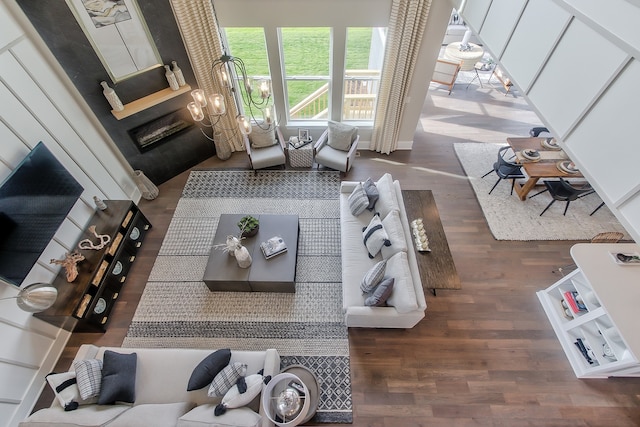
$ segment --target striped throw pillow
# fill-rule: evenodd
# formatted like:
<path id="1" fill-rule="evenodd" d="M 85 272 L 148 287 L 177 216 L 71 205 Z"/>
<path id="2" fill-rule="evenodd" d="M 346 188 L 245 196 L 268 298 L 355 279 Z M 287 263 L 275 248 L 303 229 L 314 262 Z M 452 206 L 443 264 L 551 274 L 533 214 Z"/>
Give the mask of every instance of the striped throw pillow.
<path id="1" fill-rule="evenodd" d="M 369 200 L 367 195 L 361 183 L 358 183 L 350 195 L 348 199 L 349 208 L 353 216 L 357 216 L 364 212 L 369 205 Z"/>
<path id="2" fill-rule="evenodd" d="M 360 287 L 362 292 L 366 294 L 372 292 L 382 279 L 384 275 L 386 268 L 386 260 L 382 260 L 374 265 L 365 275 L 362 280 Z"/>

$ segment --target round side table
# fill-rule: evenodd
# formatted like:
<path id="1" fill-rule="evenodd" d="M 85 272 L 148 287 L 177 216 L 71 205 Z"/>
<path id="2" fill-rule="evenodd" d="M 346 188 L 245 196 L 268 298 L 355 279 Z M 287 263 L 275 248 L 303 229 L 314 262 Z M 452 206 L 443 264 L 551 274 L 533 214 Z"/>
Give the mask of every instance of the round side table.
<path id="1" fill-rule="evenodd" d="M 473 43 L 469 43 L 471 50 L 462 51 L 460 50 L 461 42 L 455 42 L 446 46 L 444 54 L 445 58 L 450 60 L 459 61 L 461 66 L 460 71 L 474 71 L 475 63 L 483 57 L 484 53 L 483 48 L 478 45 Z"/>
<path id="2" fill-rule="evenodd" d="M 310 404 L 308 412 L 304 419 L 299 424 L 303 424 L 311 420 L 317 411 L 320 394 L 319 384 L 315 375 L 311 370 L 304 366 L 300 365 L 291 365 L 284 368 L 281 372 L 291 373 L 297 376 L 306 386 L 309 392 L 309 398 Z"/>

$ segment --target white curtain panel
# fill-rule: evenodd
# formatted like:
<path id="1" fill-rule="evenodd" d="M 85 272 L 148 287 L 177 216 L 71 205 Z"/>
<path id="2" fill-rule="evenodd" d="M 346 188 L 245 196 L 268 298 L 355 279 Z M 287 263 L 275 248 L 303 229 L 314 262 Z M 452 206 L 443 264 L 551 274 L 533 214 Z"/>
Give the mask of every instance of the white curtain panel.
<path id="1" fill-rule="evenodd" d="M 219 118 L 211 117 L 212 122 L 216 123 L 216 139 L 220 138 L 228 143 L 232 151 L 239 151 L 244 150 L 243 141 L 239 132 L 236 120 L 238 113 L 234 98 L 226 91 L 220 91 L 211 75 L 211 67 L 213 62 L 221 57 L 223 53 L 219 28 L 211 0 L 171 0 L 171 6 L 200 89 L 204 90 L 207 97 L 215 93 L 223 93 L 225 100 L 227 113 Z"/>
<path id="2" fill-rule="evenodd" d="M 404 111 L 404 103 L 413 74 L 416 61 L 432 0 L 393 0 L 386 44 L 384 63 L 381 78 L 381 83 L 377 101 L 373 132 L 370 149 L 385 154 L 396 150 L 399 136 L 399 128 Z"/>

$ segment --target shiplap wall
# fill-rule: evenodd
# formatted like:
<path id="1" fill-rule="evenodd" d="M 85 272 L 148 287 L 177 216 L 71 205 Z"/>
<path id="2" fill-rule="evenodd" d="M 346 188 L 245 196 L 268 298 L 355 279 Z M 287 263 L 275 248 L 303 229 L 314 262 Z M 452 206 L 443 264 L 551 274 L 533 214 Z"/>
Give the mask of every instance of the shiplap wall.
<path id="1" fill-rule="evenodd" d="M 0 181 L 4 180 L 38 142 L 42 141 L 83 187 L 84 192 L 22 285 L 38 282 L 51 282 L 59 269 L 49 264 L 50 258 L 62 258 L 73 246 L 94 211 L 93 195 L 106 199 L 128 199 L 139 200 L 139 192 L 132 178 L 132 171 L 118 156 L 101 130 L 83 108 L 66 77 L 49 58 L 48 53 L 39 50 L 39 40 L 28 23 L 13 2 L 3 0 L 0 4 L 0 109 Z M 39 320 L 18 308 L 13 299 L 0 302 L 0 426 L 14 426 L 30 412 L 45 383 L 44 376 L 52 370 L 68 338 L 69 333 Z M 0 281 L 0 297 L 15 296 L 20 288 Z"/>
<path id="2" fill-rule="evenodd" d="M 610 0 L 606 2 L 595 0 L 466 0 L 460 14 L 482 41 L 486 49 L 499 61 L 518 89 L 529 101 L 547 127 L 560 139 L 562 146 L 610 208 L 636 241 L 640 243 L 640 177 L 636 160 L 640 157 L 640 146 L 637 142 L 637 101 L 640 97 L 640 33 L 637 28 L 640 21 L 640 7 L 625 0 Z"/>

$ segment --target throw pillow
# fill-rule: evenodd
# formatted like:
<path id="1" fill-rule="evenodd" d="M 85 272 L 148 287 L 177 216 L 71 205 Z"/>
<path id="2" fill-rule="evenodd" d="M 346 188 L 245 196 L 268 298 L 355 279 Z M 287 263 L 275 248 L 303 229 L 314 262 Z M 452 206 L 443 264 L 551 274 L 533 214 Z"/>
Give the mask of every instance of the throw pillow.
<path id="1" fill-rule="evenodd" d="M 380 282 L 383 279 L 386 267 L 386 260 L 382 260 L 377 263 L 369 270 L 365 274 L 362 280 L 360 287 L 363 293 L 371 293 L 374 289 Z"/>
<path id="2" fill-rule="evenodd" d="M 371 220 L 368 226 L 363 229 L 363 240 L 368 252 L 369 258 L 374 258 L 379 253 L 382 246 L 390 246 L 391 243 L 385 230 L 378 214 L 376 213 Z"/>
<path id="3" fill-rule="evenodd" d="M 118 401 L 120 402 L 133 403 L 135 400 L 135 385 L 137 365 L 137 353 L 125 354 L 117 353 L 106 349 L 103 356 L 102 385 L 98 401 L 98 405 L 112 404 Z"/>
<path id="4" fill-rule="evenodd" d="M 244 377 L 246 375 L 247 365 L 236 361 L 235 363 L 228 365 L 217 374 L 210 385 L 208 392 L 208 397 L 224 396 L 227 392 L 237 381 L 240 377 Z"/>
<path id="5" fill-rule="evenodd" d="M 369 176 L 363 185 L 364 190 L 367 195 L 369 204 L 368 204 L 367 208 L 369 211 L 373 211 L 378 200 L 379 196 L 379 192 L 373 180 Z"/>
<path id="6" fill-rule="evenodd" d="M 365 300 L 365 306 L 385 306 L 388 298 L 390 297 L 393 290 L 394 282 L 394 278 L 386 278 L 381 281 L 375 289 L 371 296 L 367 297 Z"/>
<path id="7" fill-rule="evenodd" d="M 386 173 L 376 182 L 376 186 L 379 192 L 379 198 L 376 204 L 376 211 L 380 213 L 381 218 L 385 219 L 389 212 L 396 210 L 400 210 L 396 191 L 401 191 L 395 187 L 392 176 L 388 173 Z"/>
<path id="8" fill-rule="evenodd" d="M 215 415 L 219 416 L 225 413 L 227 409 L 237 408 L 248 405 L 253 399 L 261 393 L 264 382 L 264 377 L 259 374 L 253 374 L 244 378 L 246 385 L 245 391 L 243 393 L 238 384 L 231 387 L 224 396 L 220 404 L 215 407 Z"/>
<path id="9" fill-rule="evenodd" d="M 252 127 L 252 131 L 249 137 L 251 144 L 251 148 L 262 148 L 269 147 L 276 144 L 277 142 L 275 134 L 275 126 L 271 124 L 267 127 L 264 123 L 260 122 L 261 123 L 254 123 Z M 265 129 L 261 128 L 265 126 Z"/>
<path id="10" fill-rule="evenodd" d="M 353 216 L 357 216 L 361 214 L 367 208 L 369 204 L 369 200 L 365 191 L 362 184 L 358 183 L 350 195 L 348 199 L 349 208 Z"/>
<path id="11" fill-rule="evenodd" d="M 387 215 L 382 222 L 384 228 L 388 235 L 391 242 L 391 246 L 383 246 L 381 249 L 381 253 L 384 260 L 389 258 L 398 252 L 402 251 L 406 252 L 408 250 L 407 241 L 400 217 L 399 211 L 393 210 Z"/>
<path id="12" fill-rule="evenodd" d="M 46 376 L 46 380 L 54 392 L 55 396 L 66 411 L 76 410 L 79 405 L 97 403 L 96 397 L 87 400 L 83 400 L 80 395 L 80 391 L 77 384 L 76 374 L 73 370 L 68 372 L 58 373 L 52 373 Z"/>
<path id="13" fill-rule="evenodd" d="M 215 377 L 224 367 L 228 365 L 231 357 L 231 353 L 230 349 L 219 349 L 209 355 L 200 362 L 193 371 L 189 380 L 187 388 L 187 391 L 199 390 L 205 387 L 211 383 Z"/>
<path id="14" fill-rule="evenodd" d="M 328 121 L 328 145 L 336 150 L 347 151 L 351 148 L 351 144 L 357 132 L 358 128 L 343 123 L 332 121 Z"/>
<path id="15" fill-rule="evenodd" d="M 86 400 L 90 398 L 99 396 L 101 390 L 102 370 L 103 363 L 102 360 L 96 359 L 83 360 L 75 361 L 73 366 L 76 373 L 77 384 L 80 392 L 81 399 Z"/>
<path id="16" fill-rule="evenodd" d="M 386 276 L 395 278 L 393 293 L 387 300 L 387 305 L 395 307 L 398 313 L 407 313 L 418 309 L 418 305 L 414 283 L 409 265 L 407 252 L 399 252 L 387 260 Z"/>

